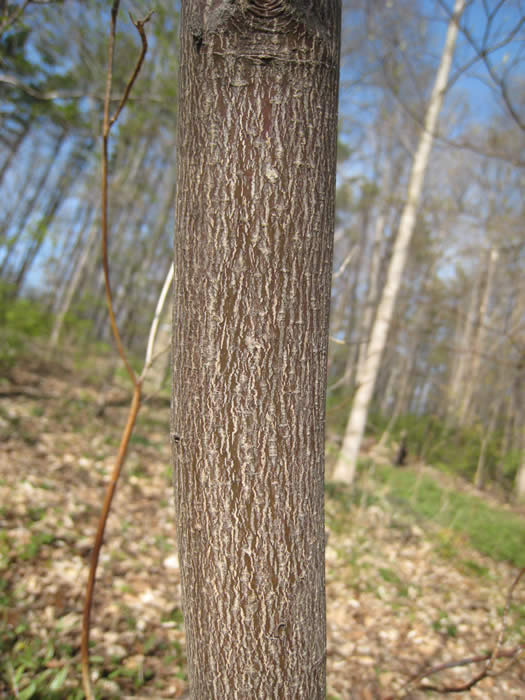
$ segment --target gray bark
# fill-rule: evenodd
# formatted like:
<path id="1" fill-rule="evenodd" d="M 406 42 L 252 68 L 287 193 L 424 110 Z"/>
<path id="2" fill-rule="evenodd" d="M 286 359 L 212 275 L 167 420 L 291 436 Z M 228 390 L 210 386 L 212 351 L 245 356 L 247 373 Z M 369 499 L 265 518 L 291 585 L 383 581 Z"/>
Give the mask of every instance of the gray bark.
<path id="1" fill-rule="evenodd" d="M 193 700 L 290 699 L 318 700 L 325 697 L 325 628 L 323 492 L 325 387 L 334 212 L 340 7 L 338 1 L 256 0 L 250 3 L 189 0 L 182 7 L 180 97 L 175 248 L 172 429 L 176 518 L 187 641 L 190 696 Z"/>
<path id="2" fill-rule="evenodd" d="M 489 322 L 489 306 L 494 284 L 495 270 L 499 255 L 497 248 L 492 248 L 487 254 L 486 280 L 478 315 L 479 322 L 475 338 L 471 348 L 472 354 L 469 360 L 469 368 L 468 377 L 463 387 L 461 404 L 458 419 L 459 425 L 465 425 L 469 423 L 471 405 L 473 396 L 475 391 L 475 384 L 480 381 L 481 355 L 486 350 L 487 330 L 487 326 Z"/>

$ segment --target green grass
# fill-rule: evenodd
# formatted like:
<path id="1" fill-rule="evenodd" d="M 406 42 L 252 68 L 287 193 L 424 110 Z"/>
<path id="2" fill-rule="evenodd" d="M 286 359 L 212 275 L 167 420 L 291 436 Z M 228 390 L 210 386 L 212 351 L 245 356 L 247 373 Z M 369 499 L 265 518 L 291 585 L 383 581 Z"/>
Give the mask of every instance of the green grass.
<path id="1" fill-rule="evenodd" d="M 409 469 L 402 470 L 381 466 L 376 469 L 376 477 L 389 486 L 391 500 L 404 509 L 424 519 L 433 521 L 453 532 L 466 537 L 472 546 L 479 552 L 496 560 L 506 561 L 517 567 L 525 566 L 525 520 L 517 515 L 488 505 L 482 498 L 472 494 L 449 490 L 441 487 L 427 475 L 422 476 Z"/>
<path id="2" fill-rule="evenodd" d="M 38 698 L 46 698 L 46 700 L 63 700 L 83 697 L 71 688 L 71 680 L 78 676 L 78 672 L 72 660 L 73 650 L 53 639 L 43 640 L 37 637 L 31 639 L 27 638 L 25 626 L 21 625 L 14 629 L 4 629 L 0 636 L 0 649 L 3 653 L 3 659 L 0 663 L 0 680 L 4 679 L 20 700 L 28 700 Z"/>
<path id="3" fill-rule="evenodd" d="M 162 617 L 162 622 L 171 622 L 175 623 L 178 628 L 182 627 L 184 620 L 183 614 L 181 609 L 175 606 L 170 612 Z"/>

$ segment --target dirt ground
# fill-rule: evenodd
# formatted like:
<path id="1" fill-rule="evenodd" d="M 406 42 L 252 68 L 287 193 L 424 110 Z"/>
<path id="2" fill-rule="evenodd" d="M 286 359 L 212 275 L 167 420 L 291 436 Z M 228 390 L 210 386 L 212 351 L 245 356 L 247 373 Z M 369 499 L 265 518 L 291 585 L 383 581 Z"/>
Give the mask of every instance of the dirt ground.
<path id="1" fill-rule="evenodd" d="M 101 505 L 127 412 L 125 389 L 112 388 L 104 414 L 97 416 L 98 391 L 96 378 L 82 377 L 72 364 L 29 364 L 11 371 L 0 387 L 0 698 L 82 698 L 80 691 L 79 650 L 82 609 L 90 552 Z M 492 649 L 500 633 L 507 592 L 517 572 L 508 565 L 485 559 L 462 543 L 462 562 L 444 558 L 427 530 L 396 512 L 380 494 L 378 503 L 344 508 L 340 499 L 327 497 L 327 609 L 328 621 L 327 696 L 332 700 L 441 697 L 407 682 L 416 674 L 441 663 L 482 655 Z M 186 691 L 185 654 L 178 562 L 175 548 L 168 434 L 169 403 L 164 395 L 144 403 L 109 521 L 99 567 L 92 621 L 92 667 L 99 697 L 178 698 Z M 494 660 L 493 673 L 457 698 L 525 698 L 525 652 L 509 667 L 509 657 Z M 525 616 L 525 584 L 523 580 L 513 594 L 514 607 L 523 613 L 517 620 L 510 610 L 499 651 L 515 649 L 525 638 L 519 623 Z M 484 667 L 481 663 L 450 668 L 423 681 L 441 688 L 464 684 Z"/>

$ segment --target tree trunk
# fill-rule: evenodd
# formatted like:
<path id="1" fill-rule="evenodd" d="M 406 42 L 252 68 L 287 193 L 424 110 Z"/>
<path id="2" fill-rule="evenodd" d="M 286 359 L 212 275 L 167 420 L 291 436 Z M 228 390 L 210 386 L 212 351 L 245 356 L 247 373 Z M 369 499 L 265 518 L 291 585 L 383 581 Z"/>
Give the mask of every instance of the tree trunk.
<path id="1" fill-rule="evenodd" d="M 90 256 L 94 254 L 94 248 L 98 235 L 98 221 L 97 224 L 92 224 L 90 231 L 79 259 L 76 265 L 72 276 L 64 293 L 59 306 L 55 319 L 48 346 L 52 349 L 56 348 L 65 319 L 79 285 Z"/>
<path id="2" fill-rule="evenodd" d="M 50 166 L 45 166 L 42 170 L 38 181 L 31 197 L 26 201 L 24 210 L 17 223 L 17 229 L 15 233 L 6 240 L 6 252 L 1 264 L 0 271 L 0 275 L 6 277 L 9 270 L 9 261 L 26 228 L 27 223 L 48 182 L 54 163 L 58 160 L 60 152 L 66 143 L 67 130 L 64 128 L 60 132 L 55 140 L 54 149 L 50 159 Z M 7 238 L 8 230 L 6 221 L 4 230 Z"/>
<path id="3" fill-rule="evenodd" d="M 162 386 L 168 375 L 170 362 L 170 355 L 171 321 L 173 313 L 172 303 L 168 303 L 166 310 L 162 314 L 160 321 L 153 351 L 153 356 L 154 360 L 150 369 L 146 375 L 144 383 L 144 393 L 148 395 L 157 393 L 161 390 Z"/>
<path id="4" fill-rule="evenodd" d="M 474 486 L 480 490 L 483 490 L 485 486 L 487 473 L 486 464 L 487 449 L 494 432 L 502 403 L 501 399 L 497 399 L 494 404 L 491 410 L 492 411 L 489 423 L 483 437 L 481 447 L 474 479 Z"/>
<path id="5" fill-rule="evenodd" d="M 525 502 L 525 455 L 522 459 L 521 464 L 516 477 L 516 484 L 515 489 L 516 497 L 517 501 L 521 503 Z"/>
<path id="6" fill-rule="evenodd" d="M 486 280 L 478 315 L 479 322 L 473 346 L 471 346 L 471 355 L 469 365 L 468 379 L 465 383 L 462 393 L 462 399 L 458 419 L 459 425 L 463 426 L 469 423 L 471 404 L 475 390 L 475 386 L 480 380 L 481 354 L 486 350 L 487 326 L 489 319 L 489 305 L 493 289 L 496 265 L 499 255 L 497 248 L 492 248 L 487 254 L 488 258 L 486 269 Z"/>
<path id="7" fill-rule="evenodd" d="M 516 425 L 517 433 L 515 437 L 515 443 L 518 447 L 521 453 L 521 459 L 515 481 L 515 494 L 518 502 L 525 502 L 525 407 L 523 390 L 525 374 L 525 353 L 524 351 L 517 365 L 514 391 L 516 410 Z"/>
<path id="8" fill-rule="evenodd" d="M 357 389 L 345 433 L 342 449 L 334 473 L 334 478 L 351 484 L 354 479 L 360 445 L 364 433 L 369 406 L 374 391 L 375 383 L 384 349 L 396 299 L 401 283 L 409 246 L 415 226 L 417 211 L 438 117 L 443 101 L 457 38 L 459 19 L 465 5 L 465 0 L 456 0 L 453 15 L 449 25 L 440 64 L 428 106 L 423 129 L 415 156 L 410 177 L 407 200 L 402 215 L 388 271 L 387 279 L 378 308 L 369 343 L 367 357 L 361 374 L 357 379 Z"/>
<path id="9" fill-rule="evenodd" d="M 4 160 L 0 168 L 0 186 L 2 185 L 5 174 L 15 159 L 22 144 L 29 132 L 31 127 L 31 121 L 27 120 L 20 126 L 20 130 L 15 138 L 7 156 Z"/>
<path id="10" fill-rule="evenodd" d="M 377 217 L 374 230 L 374 237 L 372 243 L 368 273 L 368 286 L 366 300 L 362 314 L 362 318 L 361 329 L 359 337 L 359 344 L 357 364 L 357 376 L 361 376 L 367 353 L 368 344 L 375 310 L 377 306 L 377 299 L 380 265 L 381 242 L 384 235 L 385 219 L 385 215 L 382 211 Z"/>
<path id="11" fill-rule="evenodd" d="M 456 339 L 454 356 L 448 395 L 447 425 L 451 426 L 457 421 L 461 402 L 461 397 L 464 387 L 471 357 L 471 349 L 475 332 L 480 303 L 481 289 L 481 271 L 471 292 L 469 307 L 465 317 L 460 306 L 457 313 Z"/>
<path id="12" fill-rule="evenodd" d="M 324 417 L 331 265 L 334 220 L 340 4 L 336 1 L 261 0 L 217 2 L 190 0 L 182 4 L 180 96 L 175 249 L 172 430 L 176 518 L 187 641 L 190 696 L 193 700 L 290 699 L 318 700 L 325 697 L 324 517 L 323 513 Z"/>
<path id="13" fill-rule="evenodd" d="M 55 216 L 66 199 L 68 194 L 72 189 L 87 163 L 87 153 L 79 152 L 74 149 L 65 162 L 60 176 L 55 184 L 55 188 L 46 204 L 37 229 L 34 234 L 33 239 L 29 244 L 21 264 L 13 277 L 13 295 L 19 295 L 27 275 L 44 242 L 46 236 Z"/>

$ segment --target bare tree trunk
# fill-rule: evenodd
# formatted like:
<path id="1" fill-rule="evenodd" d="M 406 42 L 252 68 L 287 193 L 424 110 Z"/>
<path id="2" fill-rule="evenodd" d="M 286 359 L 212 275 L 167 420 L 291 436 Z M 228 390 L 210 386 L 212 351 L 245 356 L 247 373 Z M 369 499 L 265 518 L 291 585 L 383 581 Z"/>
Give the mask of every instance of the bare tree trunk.
<path id="1" fill-rule="evenodd" d="M 486 482 L 486 456 L 488 445 L 493 435 L 502 401 L 498 398 L 492 408 L 492 414 L 488 425 L 483 437 L 474 480 L 474 484 L 476 488 L 483 490 Z"/>
<path id="2" fill-rule="evenodd" d="M 394 388 L 400 376 L 402 376 L 402 366 L 397 362 L 388 373 L 388 377 L 385 381 L 384 390 L 381 391 L 380 413 L 384 416 L 393 410 L 395 393 L 394 392 Z"/>
<path id="3" fill-rule="evenodd" d="M 342 384 L 347 390 L 351 390 L 354 380 L 357 357 L 358 357 L 359 346 L 353 342 L 354 336 L 354 330 L 357 324 L 355 320 L 357 316 L 356 309 L 358 305 L 357 289 L 363 260 L 366 243 L 366 229 L 362 226 L 359 242 L 357 245 L 357 254 L 352 266 L 352 277 L 345 294 L 342 296 L 343 314 L 350 308 L 350 313 L 347 323 L 347 331 L 345 336 L 348 343 L 348 349 L 343 376 L 331 388 L 332 391 Z M 355 336 L 358 342 L 360 340 L 358 336 Z"/>
<path id="4" fill-rule="evenodd" d="M 518 502 L 525 502 L 525 457 L 522 457 L 521 464 L 516 477 L 516 481 L 515 488 L 516 498 Z M 525 449 L 522 453 L 525 454 Z"/>
<path id="5" fill-rule="evenodd" d="M 456 347 L 448 394 L 448 401 L 447 424 L 451 425 L 457 420 L 465 378 L 471 357 L 471 351 L 479 309 L 481 290 L 481 272 L 471 293 L 470 302 L 466 318 L 459 308 L 457 315 L 456 340 Z"/>
<path id="6" fill-rule="evenodd" d="M 33 212 L 36 204 L 40 198 L 48 181 L 54 162 L 58 159 L 60 151 L 66 142 L 67 129 L 62 129 L 55 140 L 54 150 L 50 159 L 50 167 L 44 167 L 41 173 L 40 178 L 32 195 L 26 203 L 23 213 L 18 222 L 17 231 L 8 240 L 6 244 L 6 252 L 0 268 L 0 275 L 5 276 L 8 271 L 10 258 L 21 238 L 29 218 Z M 7 227 L 4 232 L 7 236 Z"/>
<path id="7" fill-rule="evenodd" d="M 390 419 L 379 441 L 379 445 L 383 446 L 387 444 L 393 429 L 399 416 L 403 414 L 406 410 L 406 406 L 410 381 L 414 367 L 417 349 L 417 338 L 413 342 L 408 355 L 403 361 L 401 376 L 401 384 Z"/>
<path id="8" fill-rule="evenodd" d="M 80 257 L 61 301 L 55 320 L 50 338 L 49 345 L 52 350 L 57 346 L 66 315 L 70 308 L 75 294 L 79 286 L 84 271 L 88 261 L 93 252 L 98 233 L 98 225 L 92 225 Z"/>
<path id="9" fill-rule="evenodd" d="M 323 493 L 326 366 L 334 216 L 340 4 L 333 0 L 228 1 L 188 0 L 182 6 L 180 98 L 175 252 L 172 431 L 177 532 L 187 641 L 190 696 L 193 700 L 292 699 L 319 700 L 325 697 L 325 626 Z"/>
<path id="10" fill-rule="evenodd" d="M 68 192 L 72 189 L 86 164 L 86 154 L 73 151 L 65 162 L 60 176 L 46 205 L 37 231 L 25 254 L 24 258 L 14 277 L 14 287 L 13 294 L 18 295 L 22 288 L 26 277 L 43 244 L 47 232 L 54 218 L 64 201 Z"/>
<path id="11" fill-rule="evenodd" d="M 516 422 L 516 427 L 519 432 L 516 436 L 515 441 L 521 453 L 521 462 L 516 476 L 515 485 L 515 491 L 516 499 L 520 502 L 525 502 L 525 405 L 523 393 L 523 389 L 525 374 L 525 351 L 518 364 L 515 382 Z"/>
<path id="12" fill-rule="evenodd" d="M 0 186 L 2 184 L 5 174 L 14 160 L 19 150 L 19 149 L 30 130 L 31 125 L 31 121 L 27 120 L 21 127 L 19 132 L 14 141 L 7 156 L 0 167 Z"/>
<path id="13" fill-rule="evenodd" d="M 361 376 L 366 358 L 371 328 L 373 323 L 374 313 L 377 306 L 378 287 L 380 266 L 381 241 L 384 234 L 385 220 L 385 216 L 382 211 L 376 219 L 368 275 L 368 285 L 367 296 L 363 312 L 363 316 L 361 326 L 356 375 Z"/>
<path id="14" fill-rule="evenodd" d="M 466 425 L 469 421 L 470 411 L 476 383 L 480 381 L 479 372 L 481 365 L 481 353 L 486 350 L 487 326 L 489 318 L 489 304 L 492 293 L 495 273 L 495 269 L 499 254 L 497 248 L 492 248 L 488 253 L 488 259 L 486 269 L 486 278 L 484 290 L 478 314 L 479 322 L 476 335 L 471 352 L 468 376 L 468 382 L 466 382 L 462 392 L 462 399 L 458 419 L 460 425 Z"/>
<path id="15" fill-rule="evenodd" d="M 414 160 L 409 183 L 407 200 L 403 212 L 388 271 L 387 279 L 378 308 L 362 373 L 357 379 L 357 389 L 345 433 L 342 449 L 334 473 L 334 478 L 351 484 L 354 479 L 360 445 L 364 433 L 370 402 L 374 391 L 375 383 L 384 349 L 396 299 L 401 283 L 409 246 L 415 226 L 417 211 L 438 117 L 443 101 L 453 56 L 458 30 L 458 22 L 465 5 L 465 0 L 456 0 L 453 17 L 450 21 L 440 64 L 428 106 L 423 129 Z"/>

